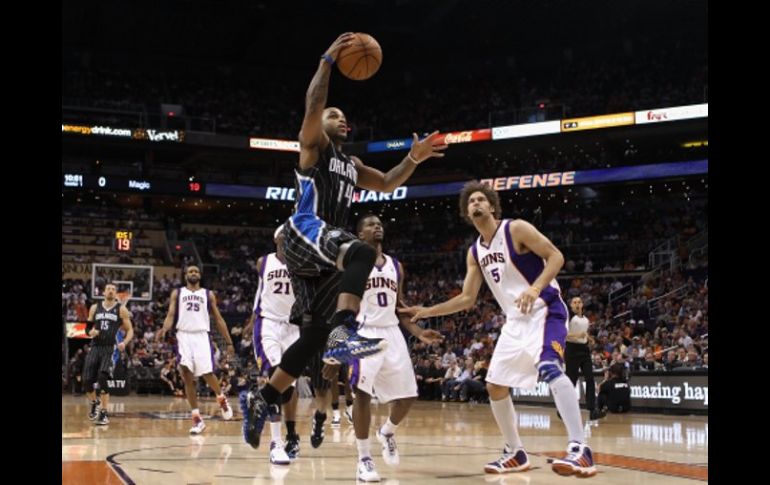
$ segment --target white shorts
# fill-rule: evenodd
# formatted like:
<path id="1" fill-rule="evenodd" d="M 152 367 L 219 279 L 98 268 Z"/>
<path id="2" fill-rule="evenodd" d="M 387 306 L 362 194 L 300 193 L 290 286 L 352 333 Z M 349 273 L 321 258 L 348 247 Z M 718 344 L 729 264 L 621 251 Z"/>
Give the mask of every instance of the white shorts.
<path id="1" fill-rule="evenodd" d="M 538 380 L 538 363 L 542 361 L 551 361 L 563 367 L 564 348 L 567 331 L 567 313 L 566 306 L 560 298 L 547 306 L 537 306 L 526 316 L 516 308 L 508 312 L 506 324 L 502 328 L 489 365 L 486 381 L 501 386 L 534 389 Z"/>
<path id="2" fill-rule="evenodd" d="M 388 341 L 388 348 L 383 352 L 375 356 L 360 360 L 356 360 L 351 363 L 350 376 L 350 385 L 370 395 L 375 395 L 381 403 L 393 400 L 414 397 L 418 395 L 416 379 L 406 343 L 399 326 L 379 327 L 364 326 L 357 331 L 360 335 L 372 338 L 380 337 Z"/>
<path id="3" fill-rule="evenodd" d="M 211 341 L 208 332 L 193 332 L 177 331 L 176 336 L 178 344 L 178 348 L 179 364 L 190 370 L 196 377 L 213 372 L 214 364 L 213 358 L 214 354 Z"/>
<path id="4" fill-rule="evenodd" d="M 280 363 L 283 354 L 289 346 L 293 344 L 299 337 L 300 331 L 299 326 L 285 322 L 275 320 L 268 318 L 256 317 L 253 335 L 253 344 L 255 357 L 258 368 L 260 372 L 266 371 Z"/>

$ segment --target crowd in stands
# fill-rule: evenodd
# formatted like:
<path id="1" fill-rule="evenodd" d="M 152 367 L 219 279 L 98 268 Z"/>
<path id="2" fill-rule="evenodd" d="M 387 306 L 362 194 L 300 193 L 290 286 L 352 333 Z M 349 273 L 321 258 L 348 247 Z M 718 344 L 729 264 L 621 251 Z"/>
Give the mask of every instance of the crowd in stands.
<path id="1" fill-rule="evenodd" d="M 621 362 L 629 373 L 708 369 L 708 253 L 692 258 L 684 257 L 674 271 L 622 271 L 565 250 L 575 244 L 615 241 L 626 255 L 642 240 L 657 241 L 656 237 L 689 237 L 705 228 L 704 209 L 696 204 L 694 209 L 669 209 L 653 206 L 637 208 L 627 214 L 597 214 L 596 210 L 571 209 L 559 212 L 546 212 L 542 227 L 558 244 L 568 259 L 559 279 L 565 301 L 578 295 L 583 299 L 586 313 L 592 324 L 589 330 L 596 371 Z M 422 399 L 484 400 L 483 380 L 496 339 L 505 319 L 485 286 L 476 306 L 469 311 L 424 322 L 443 333 L 444 343 L 428 345 L 415 340 L 410 345 Z M 204 275 L 204 285 L 217 292 L 219 306 L 228 323 L 239 357 L 230 362 L 218 349 L 216 357 L 224 371 L 221 375 L 232 393 L 244 387 L 248 375 L 256 373 L 251 338 L 241 338 L 259 280 L 255 267 L 256 257 L 273 250 L 271 236 L 256 237 L 252 228 L 224 234 L 209 229 L 180 231 L 180 237 L 193 239 L 205 262 L 217 264 L 218 271 Z M 386 233 L 385 251 L 398 255 L 406 268 L 405 297 L 409 304 L 435 304 L 459 293 L 465 272 L 464 252 L 475 237 L 473 230 L 453 214 L 440 210 L 413 216 L 411 224 Z M 180 272 L 171 277 L 163 276 L 154 281 L 152 301 L 133 300 L 128 304 L 136 336 L 123 357 L 129 369 L 150 368 L 160 391 L 179 396 L 182 388 L 174 364 L 174 339 L 159 344 L 154 337 L 167 313 L 170 291 L 183 284 Z M 69 279 L 62 281 L 62 317 L 67 321 L 84 321 L 91 303 L 91 280 Z M 85 351 L 72 355 L 71 371 L 82 367 Z M 648 243 L 638 252 L 642 257 L 651 249 Z M 616 224 L 625 218 L 635 224 Z M 272 227 L 261 232 L 272 233 Z"/>

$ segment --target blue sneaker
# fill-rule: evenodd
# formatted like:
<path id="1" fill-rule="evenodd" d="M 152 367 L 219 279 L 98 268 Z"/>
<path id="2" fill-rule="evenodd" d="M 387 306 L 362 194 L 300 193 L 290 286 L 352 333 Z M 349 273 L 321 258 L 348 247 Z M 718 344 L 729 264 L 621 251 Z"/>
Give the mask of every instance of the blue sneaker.
<path id="1" fill-rule="evenodd" d="M 244 440 L 254 448 L 258 448 L 260 443 L 260 436 L 269 413 L 269 406 L 262 396 L 258 389 L 255 387 L 248 391 L 241 391 L 239 398 L 239 404 L 244 417 L 243 428 L 243 432 Z"/>
<path id="2" fill-rule="evenodd" d="M 567 455 L 561 459 L 554 459 L 552 463 L 552 470 L 556 473 L 563 476 L 568 476 L 575 475 L 581 478 L 591 477 L 596 475 L 597 471 L 594 465 L 591 449 L 586 444 L 573 441 L 567 446 Z"/>
<path id="3" fill-rule="evenodd" d="M 487 473 L 501 473 L 520 472 L 525 471 L 531 468 L 531 463 L 528 458 L 528 456 L 524 449 L 519 449 L 514 453 L 505 453 L 497 460 L 486 464 L 483 470 Z M 510 448 L 506 445 L 506 450 Z"/>
<path id="4" fill-rule="evenodd" d="M 336 365 L 345 364 L 353 360 L 366 358 L 378 354 L 387 348 L 388 342 L 381 338 L 369 338 L 361 336 L 348 328 L 348 326 L 343 324 L 333 329 L 328 338 L 326 348 L 322 358 L 323 362 L 332 365 Z"/>
<path id="5" fill-rule="evenodd" d="M 239 394 L 239 405 L 243 418 L 242 430 L 244 439 L 244 441 L 248 443 L 248 431 L 250 423 L 248 408 L 248 391 L 244 389 Z"/>

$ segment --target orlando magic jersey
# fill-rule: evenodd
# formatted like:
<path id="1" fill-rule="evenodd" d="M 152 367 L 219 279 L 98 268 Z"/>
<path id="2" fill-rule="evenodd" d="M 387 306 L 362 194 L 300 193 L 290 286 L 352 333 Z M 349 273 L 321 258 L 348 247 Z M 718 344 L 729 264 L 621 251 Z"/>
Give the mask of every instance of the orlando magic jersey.
<path id="1" fill-rule="evenodd" d="M 374 266 L 367 280 L 364 294 L 362 298 L 358 319 L 366 327 L 381 327 L 396 326 L 400 323 L 396 313 L 396 308 L 398 293 L 398 284 L 401 276 L 398 266 L 398 260 L 384 254 L 385 262 L 382 266 Z"/>
<path id="2" fill-rule="evenodd" d="M 275 253 L 270 253 L 264 257 L 254 304 L 254 311 L 257 317 L 267 318 L 278 321 L 288 321 L 295 298 L 291 285 L 289 273 L 285 264 L 280 261 Z"/>
<path id="3" fill-rule="evenodd" d="M 108 310 L 104 305 L 103 301 L 98 304 L 94 318 L 95 325 L 94 328 L 99 331 L 99 334 L 93 338 L 93 345 L 102 346 L 108 346 L 113 347 L 116 343 L 116 335 L 122 324 L 120 317 L 120 303 L 116 303 Z"/>
<path id="4" fill-rule="evenodd" d="M 471 247 L 472 253 L 482 273 L 487 284 L 495 297 L 503 312 L 509 314 L 518 305 L 514 302 L 523 292 L 527 290 L 542 272 L 545 266 L 543 258 L 531 252 L 519 254 L 515 251 L 509 228 L 510 220 L 502 220 L 489 244 L 485 246 L 480 235 Z M 538 300 L 542 299 L 547 304 L 552 303 L 556 298 L 560 298 L 560 289 L 558 283 L 554 278 L 547 287 L 543 289 Z M 538 306 L 537 300 L 534 305 Z"/>
<path id="5" fill-rule="evenodd" d="M 295 169 L 295 186 L 297 197 L 294 210 L 294 214 L 312 214 L 333 226 L 345 227 L 348 221 L 348 215 L 358 176 L 357 170 L 351 158 L 335 148 L 331 141 L 326 148 L 320 153 L 320 157 L 315 166 L 304 170 L 299 168 Z"/>
<path id="6" fill-rule="evenodd" d="M 192 332 L 210 332 L 209 302 L 210 303 L 208 289 L 202 288 L 193 291 L 185 287 L 180 287 L 178 293 L 177 298 L 176 329 L 181 331 Z"/>

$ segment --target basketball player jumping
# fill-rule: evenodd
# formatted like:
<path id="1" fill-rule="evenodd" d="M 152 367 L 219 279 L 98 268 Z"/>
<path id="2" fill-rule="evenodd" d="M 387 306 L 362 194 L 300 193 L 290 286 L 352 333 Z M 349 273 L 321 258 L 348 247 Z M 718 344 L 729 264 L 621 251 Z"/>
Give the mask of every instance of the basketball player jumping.
<path id="1" fill-rule="evenodd" d="M 417 384 L 407 345 L 399 326 L 399 321 L 412 335 L 429 344 L 443 340 L 442 334 L 434 330 L 421 328 L 405 317 L 399 318 L 396 312 L 397 301 L 402 301 L 404 273 L 402 264 L 391 256 L 384 254 L 382 248 L 384 232 L 380 218 L 373 214 L 367 214 L 357 223 L 357 232 L 360 239 L 376 248 L 377 254 L 375 265 L 369 276 L 361 304 L 359 318 L 363 324 L 358 333 L 367 337 L 381 338 L 388 341 L 388 351 L 366 359 L 353 361 L 350 383 L 355 389 L 353 420 L 359 456 L 357 471 L 358 480 L 377 483 L 380 479 L 371 456 L 369 438 L 369 430 L 371 418 L 371 398 L 374 393 L 381 403 L 391 402 L 389 419 L 377 430 L 376 435 L 382 446 L 382 457 L 388 465 L 398 465 L 399 457 L 395 439 L 395 433 L 400 423 L 406 416 L 418 394 Z M 335 366 L 325 369 L 325 374 L 336 378 Z"/>
<path id="2" fill-rule="evenodd" d="M 201 434 L 206 426 L 200 414 L 196 388 L 197 377 L 202 376 L 211 389 L 215 391 L 223 419 L 228 420 L 232 418 L 232 409 L 221 390 L 219 382 L 213 372 L 214 361 L 212 343 L 210 339 L 210 313 L 213 314 L 219 332 L 227 342 L 227 353 L 231 358 L 234 354 L 234 347 L 225 322 L 216 305 L 216 297 L 214 293 L 200 286 L 201 271 L 197 266 L 191 265 L 186 268 L 185 275 L 186 286 L 173 290 L 170 296 L 169 310 L 162 328 L 158 331 L 157 340 L 162 342 L 167 332 L 176 324 L 179 360 L 178 360 L 185 386 L 186 396 L 192 411 L 193 426 L 189 430 L 190 434 Z"/>
<path id="3" fill-rule="evenodd" d="M 83 375 L 83 379 L 90 403 L 89 419 L 93 420 L 98 425 L 107 425 L 109 421 L 107 411 L 109 400 L 107 381 L 111 377 L 116 362 L 114 350 L 123 351 L 133 337 L 133 328 L 131 322 L 131 315 L 125 306 L 120 304 L 116 298 L 117 288 L 115 284 L 109 283 L 104 286 L 104 300 L 90 307 L 88 317 L 88 333 L 92 338 L 92 347 L 85 360 Z M 121 329 L 127 334 L 122 341 L 117 342 L 117 333 Z M 98 399 L 97 390 L 101 391 Z"/>
<path id="4" fill-rule="evenodd" d="M 569 440 L 566 457 L 552 461 L 552 470 L 561 475 L 592 476 L 596 474 L 591 450 L 586 443 L 575 388 L 563 372 L 563 352 L 567 330 L 567 310 L 555 278 L 565 261 L 561 253 L 542 233 L 526 221 L 501 219 L 501 208 L 498 194 L 487 185 L 474 181 L 466 184 L 461 192 L 459 201 L 461 217 L 473 224 L 480 235 L 467 252 L 467 270 L 461 294 L 443 303 L 426 308 L 416 307 L 399 310 L 411 315 L 413 322 L 423 318 L 450 314 L 471 308 L 474 304 L 483 280 L 488 285 L 507 317 L 495 347 L 486 379 L 492 412 L 507 443 L 503 456 L 485 466 L 485 471 L 492 473 L 520 472 L 532 467 L 518 432 L 516 415 L 509 392 L 511 387 L 534 388 L 539 377 L 548 384 L 567 429 Z"/>
<path id="5" fill-rule="evenodd" d="M 330 363 L 343 363 L 357 357 L 362 358 L 382 351 L 386 344 L 381 340 L 364 338 L 355 333 L 358 325 L 356 319 L 365 285 L 376 258 L 376 250 L 344 229 L 356 186 L 385 193 L 391 192 L 406 181 L 419 164 L 432 157 L 442 157 L 446 145 L 433 145 L 437 131 L 420 141 L 413 133 L 413 143 L 406 157 L 386 174 L 365 165 L 356 157 L 349 156 L 342 152 L 342 144 L 347 138 L 348 128 L 344 113 L 336 108 L 325 108 L 332 66 L 341 49 L 352 44 L 353 33 L 345 33 L 338 37 L 321 57 L 306 94 L 306 109 L 299 137 L 300 153 L 295 182 L 297 198 L 292 216 L 287 220 L 285 245 L 286 261 L 296 298 L 290 320 L 301 325 L 300 338 L 286 352 L 268 384 L 260 391 L 253 389 L 249 396 L 249 442 L 256 448 L 267 415 L 280 413 L 281 396 L 302 371 L 312 356 L 326 345 L 324 361 Z"/>

